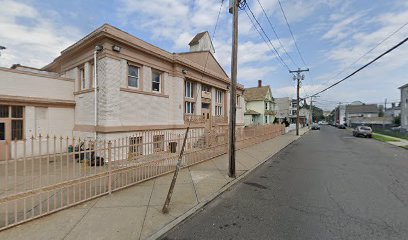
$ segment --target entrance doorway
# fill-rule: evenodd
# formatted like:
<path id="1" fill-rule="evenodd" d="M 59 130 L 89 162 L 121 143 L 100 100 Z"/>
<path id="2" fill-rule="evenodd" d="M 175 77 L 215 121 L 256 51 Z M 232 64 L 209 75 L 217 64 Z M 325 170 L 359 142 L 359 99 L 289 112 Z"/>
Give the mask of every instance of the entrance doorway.
<path id="1" fill-rule="evenodd" d="M 10 136 L 9 125 L 9 121 L 7 120 L 1 120 L 0 118 L 0 161 L 6 159 L 6 153 L 10 158 L 10 152 L 7 145 L 6 146 L 6 141 L 10 141 L 11 140 Z"/>

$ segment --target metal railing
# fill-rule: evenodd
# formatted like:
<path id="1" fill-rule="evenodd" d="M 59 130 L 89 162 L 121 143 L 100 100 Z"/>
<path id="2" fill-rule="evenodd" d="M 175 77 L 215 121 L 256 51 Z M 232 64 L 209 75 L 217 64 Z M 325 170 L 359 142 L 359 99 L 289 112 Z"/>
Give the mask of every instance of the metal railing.
<path id="1" fill-rule="evenodd" d="M 115 140 L 101 139 L 60 138 L 47 136 L 33 137 L 27 140 L 8 142 L 6 147 L 7 151 L 5 161 L 0 161 L 0 230 L 64 209 L 155 177 L 174 171 L 178 155 L 184 136 L 185 129 L 178 130 L 144 131 L 134 133 Z M 183 168 L 227 153 L 227 127 L 215 127 L 210 129 L 200 128 L 191 129 L 188 134 L 182 164 Z M 284 125 L 267 125 L 237 129 L 237 149 L 241 148 L 273 138 L 284 133 Z"/>

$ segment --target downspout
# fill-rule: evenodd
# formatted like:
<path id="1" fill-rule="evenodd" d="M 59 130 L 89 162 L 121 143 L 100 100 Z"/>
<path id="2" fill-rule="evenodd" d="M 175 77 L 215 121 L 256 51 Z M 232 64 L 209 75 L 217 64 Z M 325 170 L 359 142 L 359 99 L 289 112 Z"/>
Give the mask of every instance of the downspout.
<path id="1" fill-rule="evenodd" d="M 97 139 L 97 103 L 97 89 L 98 91 L 97 82 L 97 50 L 98 46 L 96 46 L 94 53 L 94 89 L 94 126 L 95 136 L 94 134 L 95 142 Z"/>
<path id="2" fill-rule="evenodd" d="M 97 91 L 98 93 L 97 76 L 97 53 L 103 50 L 103 46 L 101 45 L 97 45 L 95 46 L 94 57 L 94 128 L 95 132 L 94 137 L 96 142 L 97 138 L 97 134 L 98 116 L 98 98 Z"/>

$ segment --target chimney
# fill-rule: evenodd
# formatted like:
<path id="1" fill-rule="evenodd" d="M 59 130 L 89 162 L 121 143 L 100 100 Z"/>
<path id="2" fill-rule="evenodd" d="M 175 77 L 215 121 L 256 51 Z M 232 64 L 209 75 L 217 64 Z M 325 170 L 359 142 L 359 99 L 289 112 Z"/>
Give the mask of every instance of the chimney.
<path id="1" fill-rule="evenodd" d="M 258 87 L 262 87 L 262 80 L 258 80 Z"/>

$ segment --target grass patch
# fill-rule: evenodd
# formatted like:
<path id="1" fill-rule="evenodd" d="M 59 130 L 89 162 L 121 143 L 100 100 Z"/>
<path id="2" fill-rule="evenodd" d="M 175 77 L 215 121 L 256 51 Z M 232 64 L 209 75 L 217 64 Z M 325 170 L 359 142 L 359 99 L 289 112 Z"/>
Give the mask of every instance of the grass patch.
<path id="1" fill-rule="evenodd" d="M 386 136 L 380 135 L 373 133 L 373 138 L 380 141 L 385 142 L 399 142 L 400 140 L 392 138 Z"/>

